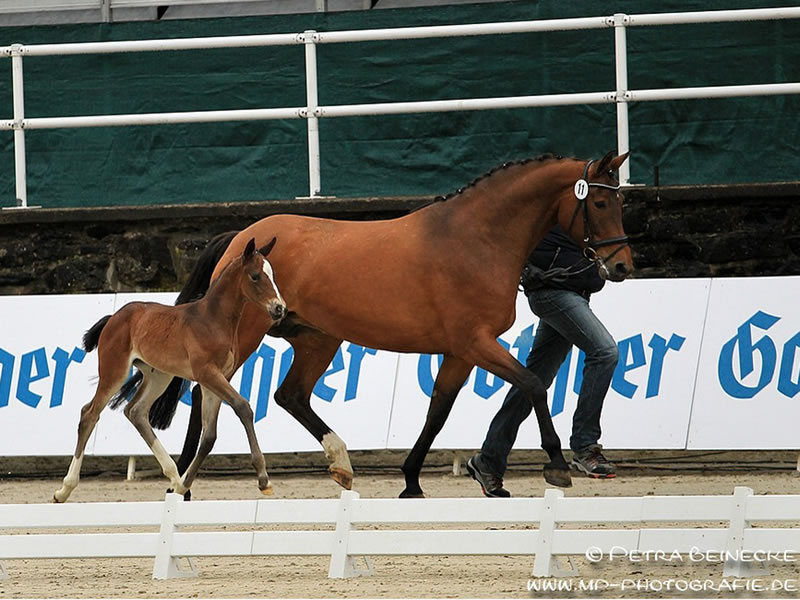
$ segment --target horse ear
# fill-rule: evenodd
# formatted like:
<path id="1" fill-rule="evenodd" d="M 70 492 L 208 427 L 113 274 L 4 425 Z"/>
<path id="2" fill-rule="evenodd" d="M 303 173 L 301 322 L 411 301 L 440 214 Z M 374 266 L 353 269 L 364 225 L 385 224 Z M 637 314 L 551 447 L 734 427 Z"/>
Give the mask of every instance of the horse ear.
<path id="1" fill-rule="evenodd" d="M 595 173 L 599 174 L 607 171 L 614 155 L 614 151 L 610 151 L 601 159 L 597 163 Z"/>
<path id="2" fill-rule="evenodd" d="M 276 237 L 273 237 L 271 241 L 267 244 L 261 248 L 259 249 L 259 253 L 266 257 L 270 252 L 274 246 L 276 242 Z"/>
<path id="3" fill-rule="evenodd" d="M 609 169 L 613 171 L 617 171 L 624 162 L 628 159 L 630 152 L 627 152 L 618 156 L 612 160 L 609 165 Z"/>
<path id="4" fill-rule="evenodd" d="M 255 238 L 251 238 L 247 244 L 245 248 L 242 256 L 244 261 L 249 260 L 253 255 L 255 251 Z"/>

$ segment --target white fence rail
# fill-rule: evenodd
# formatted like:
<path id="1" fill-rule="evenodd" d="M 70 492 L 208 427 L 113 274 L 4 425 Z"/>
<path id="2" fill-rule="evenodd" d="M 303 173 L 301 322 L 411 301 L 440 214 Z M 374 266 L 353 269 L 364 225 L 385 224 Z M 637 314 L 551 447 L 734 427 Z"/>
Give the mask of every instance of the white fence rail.
<path id="1" fill-rule="evenodd" d="M 743 85 L 641 90 L 628 90 L 627 42 L 626 33 L 627 27 L 681 24 L 800 19 L 800 7 L 781 8 L 628 15 L 620 13 L 610 16 L 480 24 L 325 32 L 307 31 L 303 33 L 157 40 L 26 45 L 18 44 L 0 48 L 0 54 L 10 57 L 12 62 L 13 119 L 0 120 L 0 129 L 14 130 L 16 190 L 17 207 L 28 207 L 26 179 L 25 129 L 169 124 L 175 123 L 303 118 L 307 120 L 309 197 L 321 195 L 320 160 L 318 118 L 336 117 L 590 104 L 615 103 L 617 108 L 617 144 L 619 154 L 629 150 L 628 104 L 632 102 L 788 94 L 800 94 L 800 81 L 762 85 Z M 322 106 L 318 105 L 316 48 L 318 44 L 418 39 L 557 31 L 603 29 L 614 28 L 615 82 L 613 89 L 597 92 L 410 102 Z M 65 117 L 26 118 L 24 108 L 23 79 L 23 58 L 27 56 L 192 50 L 200 49 L 286 45 L 305 44 L 306 106 L 284 108 Z M 621 167 L 620 178 L 623 184 L 630 184 L 630 168 L 627 162 Z"/>
<path id="2" fill-rule="evenodd" d="M 259 500 L 183 502 L 182 495 L 168 494 L 164 502 L 0 505 L 0 560 L 100 557 L 154 557 L 154 579 L 197 575 L 195 560 L 189 559 L 190 569 L 181 568 L 181 557 L 224 556 L 330 555 L 329 577 L 339 578 L 373 573 L 369 555 L 534 555 L 533 576 L 577 575 L 576 569 L 562 570 L 554 562 L 557 555 L 584 555 L 591 547 L 595 557 L 618 553 L 712 554 L 725 562 L 723 576 L 745 576 L 752 571 L 760 553 L 790 553 L 793 558 L 800 556 L 800 495 L 755 496 L 750 488 L 736 487 L 733 496 L 673 496 L 565 498 L 560 490 L 547 489 L 543 498 L 483 499 L 361 499 L 356 492 L 344 491 L 339 500 Z M 69 533 L 34 533 L 43 529 L 110 529 L 137 527 L 159 528 L 159 532 Z M 641 527 L 662 522 L 693 523 L 697 528 Z M 574 528 L 591 523 L 629 525 L 620 529 Z M 751 522 L 787 522 L 787 528 L 752 527 Z M 419 525 L 467 525 L 470 529 L 423 528 Z M 539 529 L 518 529 L 536 522 Z M 728 522 L 727 528 L 712 528 L 720 522 Z M 395 529 L 400 525 L 413 525 L 414 529 Z M 358 530 L 358 525 L 370 525 L 370 530 Z M 359 567 L 357 558 L 363 558 L 366 567 Z M 571 529 L 559 529 L 560 524 L 569 524 Z M 0 562 L 0 573 L 8 571 Z M 296 525 L 310 526 L 298 531 Z"/>

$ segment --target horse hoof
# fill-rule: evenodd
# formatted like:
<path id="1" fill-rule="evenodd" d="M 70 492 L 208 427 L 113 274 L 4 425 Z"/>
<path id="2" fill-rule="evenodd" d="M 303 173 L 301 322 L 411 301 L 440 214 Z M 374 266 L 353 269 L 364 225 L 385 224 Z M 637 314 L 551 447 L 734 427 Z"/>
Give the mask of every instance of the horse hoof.
<path id="1" fill-rule="evenodd" d="M 52 501 L 55 503 L 62 503 L 63 501 L 58 499 L 58 497 L 54 494 Z"/>
<path id="2" fill-rule="evenodd" d="M 420 499 L 425 498 L 425 494 L 421 490 L 414 492 L 407 490 L 409 489 L 405 489 L 400 493 L 399 498 L 411 498 Z"/>
<path id="3" fill-rule="evenodd" d="M 273 494 L 273 489 L 271 485 L 268 485 L 268 486 L 260 490 L 263 495 L 266 496 L 272 496 Z"/>
<path id="4" fill-rule="evenodd" d="M 557 487 L 568 488 L 572 486 L 571 475 L 569 469 L 562 469 L 545 467 L 543 473 L 544 478 L 546 482 Z"/>
<path id="5" fill-rule="evenodd" d="M 191 490 L 187 490 L 184 495 L 184 501 L 191 501 Z"/>
<path id="6" fill-rule="evenodd" d="M 346 490 L 352 490 L 353 473 L 337 467 L 329 467 L 329 471 L 331 478 Z"/>

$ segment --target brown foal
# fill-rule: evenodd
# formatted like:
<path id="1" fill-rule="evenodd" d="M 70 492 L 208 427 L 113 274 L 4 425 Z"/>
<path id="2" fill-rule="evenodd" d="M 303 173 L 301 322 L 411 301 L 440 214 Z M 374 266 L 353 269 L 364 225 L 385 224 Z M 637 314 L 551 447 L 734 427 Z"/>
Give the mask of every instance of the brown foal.
<path id="1" fill-rule="evenodd" d="M 142 382 L 123 411 L 151 449 L 175 492 L 183 494 L 188 491 L 202 462 L 211 450 L 216 439 L 217 416 L 222 401 L 228 402 L 245 428 L 260 490 L 266 495 L 272 493 L 264 459 L 256 438 L 253 414 L 248 402 L 230 385 L 229 380 L 244 358 L 239 356 L 238 330 L 244 307 L 248 303 L 275 323 L 286 315 L 286 306 L 275 283 L 271 264 L 265 258 L 277 241 L 274 237 L 267 245 L 256 251 L 255 239 L 250 239 L 242 253 L 231 262 L 202 299 L 194 303 L 172 306 L 143 302 L 130 302 L 114 314 L 102 318 L 84 335 L 84 347 L 88 351 L 98 348 L 99 382 L 94 398 L 82 408 L 75 453 L 62 487 L 54 493 L 54 502 L 65 502 L 78 483 L 85 446 L 103 410 L 128 377 L 132 364 L 142 373 Z M 151 405 L 166 388 L 174 376 L 196 381 L 203 388 L 202 433 L 199 451 L 182 478 L 173 460 L 156 436 L 148 420 Z"/>

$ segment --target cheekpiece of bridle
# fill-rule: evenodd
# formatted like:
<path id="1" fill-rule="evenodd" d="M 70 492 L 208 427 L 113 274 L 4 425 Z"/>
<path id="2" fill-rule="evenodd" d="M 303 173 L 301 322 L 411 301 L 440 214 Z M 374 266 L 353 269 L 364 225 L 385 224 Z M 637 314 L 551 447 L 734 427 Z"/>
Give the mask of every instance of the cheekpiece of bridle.
<path id="1" fill-rule="evenodd" d="M 578 202 L 569 226 L 570 231 L 578 213 L 581 209 L 583 214 L 584 235 L 583 240 L 586 245 L 584 252 L 585 257 L 595 262 L 609 259 L 628 244 L 628 236 L 624 235 L 603 240 L 594 240 L 591 228 L 588 211 L 587 198 L 592 187 L 607 189 L 616 193 L 622 186 L 588 181 L 588 174 L 589 168 L 596 161 L 590 160 L 585 164 L 583 175 L 574 185 L 574 194 Z M 600 247 L 618 245 L 620 246 L 604 259 L 600 259 L 596 251 Z"/>

